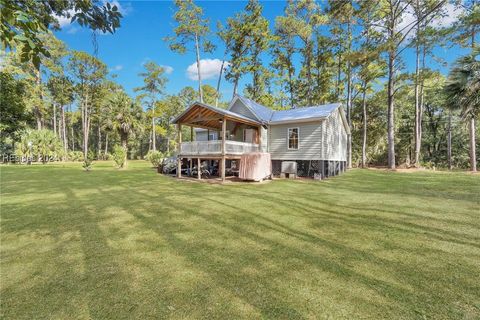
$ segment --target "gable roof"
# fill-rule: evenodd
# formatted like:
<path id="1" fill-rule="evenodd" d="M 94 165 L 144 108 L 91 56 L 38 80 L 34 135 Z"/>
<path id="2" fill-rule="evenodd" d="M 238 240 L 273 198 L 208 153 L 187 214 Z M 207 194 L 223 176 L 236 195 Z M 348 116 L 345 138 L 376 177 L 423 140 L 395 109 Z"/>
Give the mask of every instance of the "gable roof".
<path id="1" fill-rule="evenodd" d="M 287 122 L 302 121 L 310 119 L 326 118 L 342 104 L 338 103 L 329 104 L 285 110 L 274 110 L 259 104 L 254 101 L 239 95 L 236 95 L 230 104 L 229 111 L 238 99 L 254 114 L 258 121 L 273 124 L 283 122 Z"/>
<path id="2" fill-rule="evenodd" d="M 240 99 L 245 106 L 254 114 L 257 119 L 258 120 L 262 122 L 269 122 L 274 112 L 274 110 L 259 104 L 254 101 L 239 95 L 236 95 L 231 104 L 229 108 L 230 109 L 233 105 L 237 99 Z"/>
<path id="3" fill-rule="evenodd" d="M 330 104 L 308 107 L 303 107 L 294 109 L 284 110 L 279 110 L 274 112 L 270 120 L 270 123 L 290 121 L 304 120 L 314 118 L 323 118 L 327 117 L 342 104 L 338 103 L 333 103 L 335 104 Z"/>

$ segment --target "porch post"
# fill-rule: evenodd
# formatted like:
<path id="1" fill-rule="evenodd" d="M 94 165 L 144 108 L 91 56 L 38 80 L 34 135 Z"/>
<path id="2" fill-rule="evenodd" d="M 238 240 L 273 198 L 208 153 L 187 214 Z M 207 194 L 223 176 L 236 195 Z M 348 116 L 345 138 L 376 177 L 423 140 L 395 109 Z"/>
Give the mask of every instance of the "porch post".
<path id="1" fill-rule="evenodd" d="M 200 181 L 201 177 L 201 167 L 200 169 L 201 163 L 200 158 L 197 158 L 197 177 Z"/>
<path id="2" fill-rule="evenodd" d="M 226 169 L 225 166 L 226 142 L 226 119 L 224 116 L 222 123 L 222 150 L 221 169 L 221 173 L 222 181 L 225 181 L 225 173 Z"/>
<path id="3" fill-rule="evenodd" d="M 182 134 L 182 128 L 181 124 L 177 124 L 177 132 L 178 144 L 177 149 L 178 153 L 177 166 L 177 177 L 180 178 L 181 178 L 181 169 L 182 163 L 181 152 Z"/>
<path id="4" fill-rule="evenodd" d="M 190 126 L 191 130 L 191 137 L 190 141 L 193 142 L 193 126 Z"/>

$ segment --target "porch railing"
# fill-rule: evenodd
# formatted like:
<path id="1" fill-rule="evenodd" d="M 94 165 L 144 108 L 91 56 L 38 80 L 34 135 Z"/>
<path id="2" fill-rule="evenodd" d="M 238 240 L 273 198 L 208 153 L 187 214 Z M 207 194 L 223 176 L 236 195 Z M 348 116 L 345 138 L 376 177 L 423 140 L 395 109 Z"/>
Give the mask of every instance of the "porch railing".
<path id="1" fill-rule="evenodd" d="M 181 155 L 221 155 L 222 151 L 222 140 L 214 140 L 212 141 L 201 141 L 185 142 L 181 143 L 181 147 L 180 152 Z M 242 142 L 227 140 L 225 145 L 226 149 L 224 153 L 234 155 L 240 155 L 245 153 L 256 152 L 260 151 L 259 145 L 257 144 Z"/>

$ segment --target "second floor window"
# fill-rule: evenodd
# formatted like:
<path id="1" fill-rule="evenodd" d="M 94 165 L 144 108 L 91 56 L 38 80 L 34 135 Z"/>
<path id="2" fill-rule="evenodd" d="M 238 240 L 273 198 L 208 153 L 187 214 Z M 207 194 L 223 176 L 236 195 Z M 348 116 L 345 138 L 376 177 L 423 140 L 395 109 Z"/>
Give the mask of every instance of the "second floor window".
<path id="1" fill-rule="evenodd" d="M 291 150 L 297 150 L 299 147 L 299 128 L 288 128 L 288 149 Z"/>

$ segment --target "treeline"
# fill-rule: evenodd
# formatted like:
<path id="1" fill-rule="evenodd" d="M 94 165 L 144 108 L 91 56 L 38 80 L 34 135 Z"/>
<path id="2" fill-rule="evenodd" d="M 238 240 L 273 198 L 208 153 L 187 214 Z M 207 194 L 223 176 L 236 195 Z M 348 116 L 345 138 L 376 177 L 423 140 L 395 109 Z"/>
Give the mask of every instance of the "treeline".
<path id="1" fill-rule="evenodd" d="M 22 139 L 28 129 L 52 129 L 62 148 L 62 157 L 68 157 L 68 153 L 81 151 L 84 158 L 106 159 L 116 145 L 123 146 L 130 158 L 144 157 L 149 150 L 172 154 L 175 138 L 171 121 L 193 101 L 198 100 L 214 105 L 225 105 L 219 94 L 224 79 L 233 85 L 234 93 L 241 93 L 266 106 L 277 109 L 297 108 L 339 101 L 343 102 L 352 134 L 349 144 L 349 164 L 353 166 L 384 165 L 394 169 L 396 165 L 476 169 L 475 136 L 479 133 L 474 121 L 478 117 L 480 84 L 477 41 L 480 18 L 480 6 L 476 0 L 458 2 L 411 0 L 368 1 L 336 0 L 321 2 L 306 0 L 285 2 L 284 15 L 276 17 L 273 25 L 264 17 L 262 4 L 255 0 L 248 1 L 244 9 L 217 26 L 215 33 L 201 7 L 190 1 L 177 0 L 173 17 L 176 24 L 171 34 L 165 38 L 172 50 L 181 54 L 190 50 L 196 53 L 198 73 L 198 88 L 185 88 L 175 95 L 165 95 L 166 71 L 154 62 L 147 63 L 141 75 L 145 82 L 136 91 L 135 97 L 128 97 L 99 59 L 82 52 L 70 52 L 58 39 L 40 32 L 34 33 L 44 47 L 30 57 L 24 55 L 26 42 L 17 41 L 2 62 L 2 148 L 13 148 L 29 139 Z M 225 46 L 224 59 L 216 87 L 202 85 L 201 57 L 215 50 L 214 39 L 221 41 Z M 453 51 L 461 47 L 467 48 L 471 52 L 458 60 L 447 78 L 434 67 L 446 64 L 436 53 L 440 48 Z M 446 25 L 444 18 L 457 11 L 457 21 Z M 94 30 L 102 21 L 100 16 L 96 24 L 85 24 Z M 240 81 L 248 82 L 242 93 L 239 87 Z M 184 132 L 188 140 L 190 132 Z"/>

